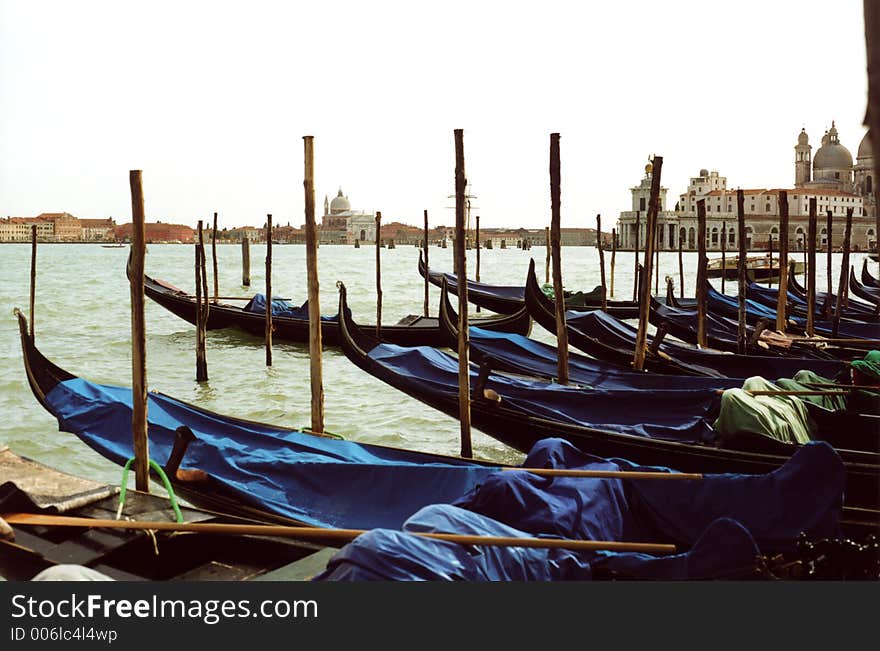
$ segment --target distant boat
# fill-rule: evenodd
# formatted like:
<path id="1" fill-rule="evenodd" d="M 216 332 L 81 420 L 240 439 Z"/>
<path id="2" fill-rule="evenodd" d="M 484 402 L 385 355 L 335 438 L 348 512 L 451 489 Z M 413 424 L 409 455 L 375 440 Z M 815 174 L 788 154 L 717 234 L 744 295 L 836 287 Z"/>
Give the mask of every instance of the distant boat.
<path id="1" fill-rule="evenodd" d="M 125 248 L 126 246 L 125 244 L 121 243 L 118 243 L 114 244 L 102 244 L 101 246 L 104 248 Z"/>
<path id="2" fill-rule="evenodd" d="M 771 267 L 770 254 L 760 256 L 751 256 L 746 258 L 746 269 L 747 275 L 751 281 L 776 282 L 779 278 L 779 258 L 774 256 Z M 734 256 L 723 259 L 723 269 L 721 257 L 709 260 L 707 267 L 707 277 L 715 278 L 736 279 L 738 275 L 738 256 Z M 795 268 L 795 273 L 803 273 L 805 269 L 804 261 L 791 261 Z"/>

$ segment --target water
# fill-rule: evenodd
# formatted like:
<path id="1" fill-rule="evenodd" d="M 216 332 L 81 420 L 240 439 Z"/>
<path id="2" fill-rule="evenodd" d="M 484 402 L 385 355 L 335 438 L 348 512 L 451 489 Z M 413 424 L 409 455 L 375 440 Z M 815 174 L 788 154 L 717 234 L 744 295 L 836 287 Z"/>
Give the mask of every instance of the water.
<path id="1" fill-rule="evenodd" d="M 274 341 L 272 367 L 266 367 L 263 339 L 234 330 L 209 331 L 207 341 L 208 383 L 195 382 L 195 328 L 147 299 L 146 306 L 148 387 L 217 412 L 259 421 L 297 427 L 309 425 L 310 393 L 308 345 Z M 109 249 L 94 245 L 42 244 L 38 248 L 35 328 L 37 345 L 55 364 L 94 382 L 131 386 L 130 311 L 129 285 L 124 272 L 129 249 Z M 0 403 L 3 418 L 0 445 L 68 472 L 114 483 L 119 480 L 121 470 L 67 433 L 59 432 L 55 421 L 34 398 L 26 382 L 14 306 L 28 313 L 30 244 L 0 245 L 0 263 L 5 281 L 0 290 Z M 459 422 L 374 379 L 350 363 L 337 348 L 324 348 L 325 428 L 349 439 L 448 454 L 460 453 Z M 345 282 L 353 316 L 358 322 L 375 324 L 375 247 L 324 246 L 318 250 L 322 314 L 337 313 L 336 280 Z M 391 324 L 406 315 L 422 313 L 424 283 L 417 270 L 418 248 L 381 249 L 383 324 Z M 516 249 L 481 250 L 481 281 L 492 284 L 524 285 L 529 259 L 534 258 L 539 281 L 544 282 L 546 250 L 537 246 L 526 252 Z M 248 296 L 265 288 L 265 245 L 251 245 L 251 288 L 241 287 L 240 245 L 221 245 L 217 248 L 220 296 Z M 193 246 L 149 244 L 145 272 L 186 289 L 194 288 Z M 297 305 L 306 298 L 305 246 L 273 246 L 273 295 L 291 298 Z M 598 254 L 593 247 L 565 247 L 562 251 L 563 277 L 566 288 L 591 289 L 599 283 Z M 518 464 L 524 455 L 475 430 L 472 436 L 475 457 Z M 613 299 L 632 299 L 633 253 L 621 251 L 616 258 Z M 429 250 L 431 269 L 452 271 L 452 250 L 434 247 Z M 665 275 L 671 275 L 678 286 L 678 254 L 660 254 L 661 293 Z M 685 294 L 692 296 L 697 253 L 684 253 Z M 817 287 L 825 291 L 825 254 L 817 255 Z M 555 337 L 535 324 L 532 337 L 553 344 Z M 440 289 L 430 286 L 430 314 L 436 314 Z M 469 277 L 473 277 L 477 251 L 468 251 Z M 835 254 L 833 261 L 835 291 L 841 255 Z M 850 258 L 858 271 L 865 253 L 854 253 Z M 606 274 L 610 283 L 610 252 L 605 253 Z M 736 293 L 736 282 L 727 282 L 727 293 Z M 209 283 L 212 287 L 209 250 Z"/>

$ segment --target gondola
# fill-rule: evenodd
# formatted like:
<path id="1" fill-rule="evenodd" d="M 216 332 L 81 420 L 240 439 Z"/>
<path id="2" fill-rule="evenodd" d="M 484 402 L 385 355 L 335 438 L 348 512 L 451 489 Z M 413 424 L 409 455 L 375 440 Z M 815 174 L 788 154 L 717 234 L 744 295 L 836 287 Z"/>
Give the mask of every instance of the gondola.
<path id="1" fill-rule="evenodd" d="M 451 501 L 498 468 L 498 464 L 355 442 L 213 413 L 158 392 L 148 393 L 149 456 L 163 467 L 175 492 L 195 506 L 239 516 L 287 524 L 362 529 L 386 526 L 397 527 L 410 515 L 425 504 Z M 72 374 L 46 359 L 35 346 L 24 316 L 17 311 L 27 380 L 38 402 L 58 420 L 60 430 L 72 433 L 102 456 L 121 466 L 134 456 L 131 430 L 132 398 L 131 388 L 95 384 Z"/>
<path id="2" fill-rule="evenodd" d="M 875 347 L 878 334 L 878 324 L 848 320 L 840 322 L 837 335 L 834 335 L 834 325 L 832 321 L 826 320 L 814 319 L 813 328 L 816 335 L 826 337 L 838 337 L 857 340 L 862 339 L 866 343 L 850 342 L 850 347 L 870 348 Z M 738 298 L 721 293 L 716 290 L 707 281 L 707 306 L 709 310 L 723 316 L 738 318 L 739 304 Z M 747 298 L 745 314 L 747 323 L 754 325 L 763 320 L 774 323 L 776 319 L 776 308 Z M 788 323 L 793 331 L 803 333 L 806 329 L 806 319 L 788 314 Z"/>
<path id="3" fill-rule="evenodd" d="M 856 277 L 854 269 L 850 266 L 849 287 L 850 292 L 858 298 L 868 303 L 876 306 L 880 306 L 880 288 L 865 286 Z"/>
<path id="4" fill-rule="evenodd" d="M 775 323 L 768 319 L 766 324 L 769 332 L 773 333 L 772 337 L 755 339 L 756 328 L 747 324 L 745 333 L 748 353 L 752 354 L 818 359 L 839 359 L 846 360 L 864 356 L 865 346 L 860 347 L 806 340 L 801 336 L 784 335 L 774 331 Z M 696 309 L 684 309 L 676 306 L 674 297 L 667 296 L 666 304 L 661 304 L 652 298 L 649 318 L 651 323 L 658 328 L 662 328 L 671 335 L 691 344 L 696 344 L 698 340 L 697 329 L 698 316 Z M 708 348 L 735 353 L 739 351 L 738 332 L 738 324 L 736 320 L 706 311 L 705 317 L 706 339 Z"/>
<path id="5" fill-rule="evenodd" d="M 7 580 L 28 581 L 48 569 L 75 564 L 114 580 L 135 581 L 186 581 L 307 580 L 325 567 L 327 552 L 324 546 L 283 538 L 253 535 L 235 536 L 201 533 L 178 535 L 157 531 L 152 536 L 144 531 L 99 528 L 96 521 L 121 518 L 144 521 L 213 524 L 254 524 L 253 520 L 171 502 L 168 496 L 128 489 L 120 510 L 120 487 L 68 474 L 16 454 L 8 449 L 0 449 L 0 514 L 19 513 L 76 517 L 96 522 L 96 526 L 72 527 L 12 524 L 13 540 L 0 538 L 0 576 Z"/>
<path id="6" fill-rule="evenodd" d="M 863 264 L 861 272 L 861 281 L 862 285 L 869 288 L 873 287 L 876 288 L 880 288 L 880 280 L 871 275 L 868 269 L 868 259 L 867 257 L 863 260 Z M 873 259 L 876 261 L 876 255 Z"/>
<path id="7" fill-rule="evenodd" d="M 847 322 L 880 323 L 880 314 L 870 306 L 859 301 L 852 300 L 841 310 L 841 326 L 845 328 Z M 833 294 L 829 296 L 826 292 L 817 292 L 814 302 L 814 319 L 820 322 L 830 322 L 836 303 L 837 297 Z M 778 289 L 765 288 L 751 282 L 746 289 L 746 297 L 775 310 L 778 304 Z M 786 307 L 789 314 L 800 319 L 805 319 L 807 314 L 807 301 L 805 296 L 793 291 L 791 285 L 787 294 L 787 303 Z"/>
<path id="8" fill-rule="evenodd" d="M 702 479 L 685 481 L 557 478 L 552 481 L 524 472 L 497 474 L 452 504 L 428 506 L 412 516 L 400 530 L 376 530 L 366 533 L 334 555 L 314 581 L 501 581 L 634 580 L 877 579 L 877 542 L 840 538 L 839 510 L 844 474 L 838 457 L 821 443 L 813 443 L 796 452 L 781 469 L 765 475 L 702 475 Z M 477 554 L 473 549 L 415 535 L 419 533 L 461 531 L 473 535 L 518 538 L 534 535 L 546 540 L 648 540 L 675 547 L 669 553 L 497 547 L 484 546 Z M 568 441 L 547 438 L 535 445 L 523 464 L 529 467 L 624 471 L 638 468 L 627 462 L 601 460 L 576 450 Z M 816 475 L 827 481 L 815 482 Z"/>
<path id="9" fill-rule="evenodd" d="M 788 357 L 777 355 L 740 355 L 676 343 L 664 338 L 654 352 L 653 337 L 648 335 L 648 349 L 645 359 L 645 368 L 655 372 L 723 377 L 742 377 L 759 376 L 771 378 L 792 377 L 800 370 L 809 369 L 824 377 L 833 378 L 844 376 L 848 371 L 845 363 L 837 359 L 816 359 Z M 590 313 L 566 313 L 568 341 L 571 345 L 596 358 L 624 365 L 630 364 L 634 358 L 637 331 L 634 327 L 598 310 Z M 551 301 L 538 290 L 532 261 L 526 281 L 526 302 L 534 321 L 555 335 L 556 329 L 555 308 Z"/>
<path id="10" fill-rule="evenodd" d="M 485 309 L 501 314 L 511 314 L 524 307 L 525 297 L 525 288 L 521 286 L 504 286 L 490 285 L 467 280 L 468 301 Z M 589 292 L 565 292 L 566 309 L 577 310 L 589 310 L 601 307 L 601 287 L 598 286 Z M 423 279 L 427 274 L 428 281 L 440 288 L 443 279 L 447 281 L 448 291 L 457 296 L 457 277 L 453 274 L 427 270 L 420 251 L 418 270 Z M 621 319 L 638 318 L 638 302 L 607 300 L 608 312 Z"/>
<path id="11" fill-rule="evenodd" d="M 443 337 L 437 317 L 407 316 L 397 324 L 381 326 L 381 340 L 402 345 L 442 345 Z M 221 302 L 211 302 L 206 326 L 208 330 L 236 327 L 261 337 L 265 336 L 265 307 L 257 311 Z M 144 293 L 155 302 L 191 324 L 196 324 L 196 300 L 194 296 L 162 280 L 157 280 L 144 275 Z M 307 304 L 302 307 L 285 311 L 291 316 L 278 314 L 272 316 L 274 340 L 307 343 L 309 339 L 309 321 Z M 514 313 L 500 316 L 482 317 L 478 321 L 485 329 L 529 334 L 531 322 L 527 309 L 522 307 Z M 339 346 L 338 317 L 321 316 L 322 344 L 332 346 Z M 258 300 L 262 298 L 261 306 L 265 306 L 265 299 L 258 295 Z"/>
<path id="12" fill-rule="evenodd" d="M 798 446 L 743 433 L 725 441 L 726 447 L 718 447 L 710 423 L 720 400 L 717 391 L 673 390 L 617 390 L 587 389 L 514 377 L 472 367 L 470 374 L 471 391 L 470 416 L 473 427 L 520 451 L 528 452 L 541 438 L 563 437 L 585 452 L 604 457 L 621 457 L 637 463 L 672 467 L 685 472 L 728 472 L 761 473 L 780 467 Z M 459 415 L 458 394 L 458 359 L 439 350 L 425 347 L 405 348 L 384 344 L 357 327 L 346 310 L 345 287 L 340 283 L 342 349 L 347 358 L 366 373 L 456 419 Z M 836 417 L 813 405 L 808 408 L 821 421 L 820 432 L 830 440 L 837 448 L 846 468 L 846 498 L 848 507 L 871 510 L 861 514 L 876 525 L 880 503 L 877 487 L 880 480 L 880 466 L 876 452 L 849 449 L 849 442 L 873 444 L 873 438 L 860 438 L 877 432 L 862 432 L 834 421 Z"/>
<path id="13" fill-rule="evenodd" d="M 558 376 L 557 347 L 518 334 L 490 332 L 477 327 L 470 327 L 468 340 L 470 359 L 482 368 L 536 378 L 556 381 Z M 745 378 L 708 377 L 641 372 L 635 372 L 629 367 L 602 361 L 570 351 L 568 357 L 568 371 L 570 383 L 588 387 L 605 387 L 624 386 L 645 389 L 672 389 L 679 388 L 722 389 L 741 386 Z M 441 290 L 440 313 L 441 324 L 447 334 L 449 348 L 457 349 L 458 326 L 450 316 L 452 308 L 444 285 Z"/>

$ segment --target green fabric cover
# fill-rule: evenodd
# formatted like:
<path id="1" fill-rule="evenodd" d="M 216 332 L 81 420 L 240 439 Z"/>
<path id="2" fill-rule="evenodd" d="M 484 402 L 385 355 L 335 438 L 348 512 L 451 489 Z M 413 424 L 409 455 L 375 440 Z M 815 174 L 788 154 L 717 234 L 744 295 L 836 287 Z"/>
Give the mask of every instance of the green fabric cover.
<path id="1" fill-rule="evenodd" d="M 749 395 L 748 390 L 780 390 L 779 386 L 759 376 L 746 379 L 742 388 L 727 389 L 722 393 L 719 416 L 712 425 L 722 442 L 740 432 L 750 432 L 764 435 L 785 443 L 806 443 L 810 441 L 816 427 L 804 404 L 798 397 L 786 396 Z"/>

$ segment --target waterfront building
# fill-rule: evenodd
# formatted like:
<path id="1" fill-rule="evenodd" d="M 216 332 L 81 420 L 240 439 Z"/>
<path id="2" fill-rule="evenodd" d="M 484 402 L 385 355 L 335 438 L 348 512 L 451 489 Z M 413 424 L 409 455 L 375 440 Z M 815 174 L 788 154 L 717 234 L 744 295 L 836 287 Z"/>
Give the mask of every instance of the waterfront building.
<path id="1" fill-rule="evenodd" d="M 112 218 L 102 219 L 89 219 L 85 218 L 79 220 L 81 228 L 81 237 L 82 241 L 110 241 L 115 239 L 114 234 L 116 223 Z"/>
<path id="2" fill-rule="evenodd" d="M 869 250 L 876 247 L 877 237 L 876 217 L 877 213 L 873 150 L 867 132 L 862 139 L 855 163 L 849 150 L 840 143 L 834 122 L 822 139 L 822 144 L 814 156 L 805 129 L 798 135 L 795 150 L 794 188 L 787 189 L 789 212 L 789 250 L 804 250 L 807 238 L 810 200 L 815 198 L 817 206 L 817 246 L 824 249 L 828 241 L 827 219 L 830 212 L 832 222 L 831 245 L 834 250 L 842 246 L 847 210 L 853 213 L 851 243 L 853 250 Z M 697 201 L 704 200 L 706 210 L 706 250 L 720 250 L 724 239 L 727 250 L 737 250 L 737 190 L 728 188 L 727 179 L 714 170 L 701 169 L 697 176 L 691 178 L 687 190 L 681 194 L 673 211 L 666 208 L 666 188 L 661 188 L 657 246 L 664 249 L 677 249 L 680 241 L 685 250 L 696 250 L 697 216 Z M 772 237 L 774 250 L 778 250 L 779 226 L 779 196 L 782 189 L 743 189 L 746 224 L 746 249 L 763 250 L 769 248 Z M 645 226 L 652 176 L 649 164 L 640 185 L 631 188 L 632 204 L 630 211 L 621 212 L 618 222 L 619 246 L 631 250 L 636 245 L 636 223 L 639 222 L 638 244 L 641 249 L 645 241 Z"/>
<path id="3" fill-rule="evenodd" d="M 330 202 L 325 194 L 324 210 L 319 231 L 319 242 L 324 243 L 334 243 L 353 244 L 355 240 L 365 243 L 376 242 L 376 229 L 375 214 L 362 211 L 353 211 L 349 200 L 340 187 L 337 196 Z"/>
<path id="4" fill-rule="evenodd" d="M 37 237 L 38 241 L 54 241 L 54 222 L 34 217 L 8 217 L 0 220 L 0 242 L 30 242 L 32 235 L 32 228 L 35 224 L 37 228 Z"/>

